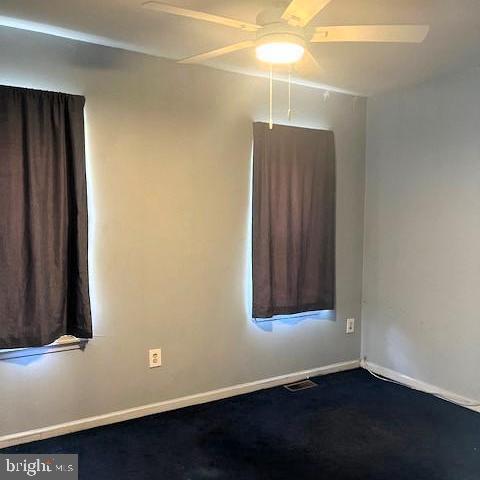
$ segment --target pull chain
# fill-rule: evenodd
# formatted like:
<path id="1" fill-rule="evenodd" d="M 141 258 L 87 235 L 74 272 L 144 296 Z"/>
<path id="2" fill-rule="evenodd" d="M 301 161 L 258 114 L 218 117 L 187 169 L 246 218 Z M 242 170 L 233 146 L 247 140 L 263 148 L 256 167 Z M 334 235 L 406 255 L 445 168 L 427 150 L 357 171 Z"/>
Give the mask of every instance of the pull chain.
<path id="1" fill-rule="evenodd" d="M 291 65 L 289 69 L 288 80 L 288 120 L 290 121 L 292 117 L 291 102 Z"/>
<path id="2" fill-rule="evenodd" d="M 274 65 L 270 64 L 270 112 L 269 125 L 269 129 L 272 130 L 273 128 L 273 66 Z"/>

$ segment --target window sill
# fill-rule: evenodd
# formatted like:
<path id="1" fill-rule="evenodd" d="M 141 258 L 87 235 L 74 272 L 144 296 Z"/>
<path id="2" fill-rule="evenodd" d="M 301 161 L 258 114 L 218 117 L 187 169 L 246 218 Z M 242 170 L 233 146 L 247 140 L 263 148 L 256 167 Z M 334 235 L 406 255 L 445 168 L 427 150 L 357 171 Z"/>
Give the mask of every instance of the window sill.
<path id="1" fill-rule="evenodd" d="M 257 318 L 253 317 L 253 320 L 258 323 L 267 322 L 278 321 L 276 320 L 285 321 L 291 321 L 292 322 L 304 320 L 335 320 L 336 316 L 336 310 L 318 310 L 316 311 L 310 311 L 297 313 L 295 314 L 275 315 L 269 318 Z"/>
<path id="2" fill-rule="evenodd" d="M 83 350 L 88 340 L 86 339 L 81 339 L 71 336 L 66 335 L 61 337 L 54 342 L 48 345 L 40 347 L 34 347 L 14 349 L 8 349 L 0 350 L 0 361 L 5 360 L 54 353 L 79 349 Z"/>

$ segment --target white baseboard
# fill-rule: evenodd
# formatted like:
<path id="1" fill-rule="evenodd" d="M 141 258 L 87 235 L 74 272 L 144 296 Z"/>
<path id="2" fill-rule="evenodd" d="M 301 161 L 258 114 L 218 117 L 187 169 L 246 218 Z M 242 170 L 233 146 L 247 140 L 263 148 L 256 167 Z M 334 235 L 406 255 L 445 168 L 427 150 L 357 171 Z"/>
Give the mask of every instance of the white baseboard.
<path id="1" fill-rule="evenodd" d="M 467 404 L 478 404 L 480 402 L 457 394 L 428 383 L 416 379 L 396 371 L 362 359 L 361 363 L 361 367 L 369 370 L 374 373 L 421 391 L 428 393 L 434 393 L 440 395 L 445 400 L 476 412 L 480 413 L 480 406 L 470 406 Z"/>
<path id="2" fill-rule="evenodd" d="M 105 425 L 190 406 L 252 392 L 258 390 L 274 387 L 316 376 L 358 368 L 361 360 L 352 360 L 279 376 L 218 389 L 206 392 L 136 407 L 72 421 L 64 423 L 3 436 L 0 437 L 0 448 L 26 443 L 66 434 Z"/>

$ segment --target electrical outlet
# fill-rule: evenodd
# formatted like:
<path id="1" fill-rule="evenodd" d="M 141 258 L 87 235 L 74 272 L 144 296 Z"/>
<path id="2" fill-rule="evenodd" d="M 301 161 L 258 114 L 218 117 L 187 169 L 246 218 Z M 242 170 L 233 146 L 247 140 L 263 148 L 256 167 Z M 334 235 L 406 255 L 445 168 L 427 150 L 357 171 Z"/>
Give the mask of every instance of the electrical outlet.
<path id="1" fill-rule="evenodd" d="M 346 321 L 346 332 L 347 334 L 351 334 L 355 332 L 355 319 L 353 318 L 347 318 Z"/>
<path id="2" fill-rule="evenodd" d="M 159 348 L 157 349 L 150 349 L 149 352 L 149 368 L 161 367 L 162 363 L 161 354 L 161 349 Z"/>

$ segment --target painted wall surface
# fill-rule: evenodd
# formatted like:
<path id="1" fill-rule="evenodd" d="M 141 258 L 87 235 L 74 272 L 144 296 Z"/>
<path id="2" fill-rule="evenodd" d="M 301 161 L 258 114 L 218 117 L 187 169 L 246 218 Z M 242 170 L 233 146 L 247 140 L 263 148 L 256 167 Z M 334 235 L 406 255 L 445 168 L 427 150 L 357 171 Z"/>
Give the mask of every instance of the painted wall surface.
<path id="1" fill-rule="evenodd" d="M 0 435 L 8 434 L 334 363 L 360 358 L 360 334 L 345 336 L 345 317 L 360 318 L 363 242 L 365 100 L 332 93 L 326 102 L 322 90 L 293 86 L 294 125 L 335 130 L 338 168 L 337 321 L 335 315 L 256 324 L 249 319 L 246 299 L 252 133 L 252 122 L 268 120 L 268 81 L 198 66 L 187 66 L 148 56 L 5 28 L 0 30 L 0 83 L 86 95 L 87 156 L 90 211 L 90 253 L 91 293 L 95 336 L 84 351 L 73 351 L 13 360 L 0 360 Z M 275 119 L 286 124 L 287 84 L 275 84 Z M 162 347 L 163 367 L 147 369 L 147 349 Z"/>
<path id="2" fill-rule="evenodd" d="M 468 397 L 480 399 L 480 84 L 480 68 L 390 94 L 372 98 L 368 100 L 364 297 L 363 316 L 363 350 L 370 361 Z"/>

